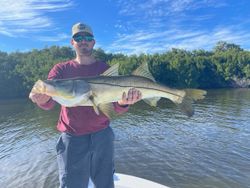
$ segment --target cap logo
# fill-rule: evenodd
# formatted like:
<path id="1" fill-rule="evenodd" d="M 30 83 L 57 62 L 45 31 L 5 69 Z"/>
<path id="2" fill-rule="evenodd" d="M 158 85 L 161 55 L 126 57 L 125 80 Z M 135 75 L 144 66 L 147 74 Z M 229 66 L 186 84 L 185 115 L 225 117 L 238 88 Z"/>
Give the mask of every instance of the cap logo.
<path id="1" fill-rule="evenodd" d="M 78 24 L 78 29 L 81 30 L 85 30 L 86 28 L 86 26 L 81 24 L 79 26 Z"/>

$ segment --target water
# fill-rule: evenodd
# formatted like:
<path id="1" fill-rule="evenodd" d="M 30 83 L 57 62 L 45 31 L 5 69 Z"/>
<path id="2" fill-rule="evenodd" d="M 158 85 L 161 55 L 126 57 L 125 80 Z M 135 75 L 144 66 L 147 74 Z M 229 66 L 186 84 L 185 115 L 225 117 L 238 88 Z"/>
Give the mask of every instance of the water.
<path id="1" fill-rule="evenodd" d="M 186 117 L 172 104 L 165 100 L 161 100 L 159 108 L 152 108 L 143 103 L 136 104 L 128 113 L 113 121 L 111 125 L 116 135 L 115 144 L 116 149 L 115 154 L 116 172 L 133 175 L 144 178 L 175 188 L 250 188 L 250 90 L 246 89 L 230 90 L 209 90 L 206 99 L 195 104 L 196 114 L 191 118 Z M 27 100 L 0 101 L 0 188 L 53 188 L 58 187 L 58 179 L 55 150 L 55 145 L 59 134 L 55 128 L 59 108 L 49 111 L 43 111 Z"/>

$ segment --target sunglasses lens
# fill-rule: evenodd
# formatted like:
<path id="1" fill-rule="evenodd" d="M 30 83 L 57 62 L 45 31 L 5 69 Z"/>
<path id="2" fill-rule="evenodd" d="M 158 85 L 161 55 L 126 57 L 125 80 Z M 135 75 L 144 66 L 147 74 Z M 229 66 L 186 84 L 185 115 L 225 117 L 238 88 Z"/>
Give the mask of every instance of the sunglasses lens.
<path id="1" fill-rule="evenodd" d="M 77 35 L 79 36 L 74 36 L 73 39 L 77 42 L 82 42 L 83 40 L 86 41 L 90 42 L 91 41 L 94 39 L 92 36 L 87 36 Z"/>
<path id="2" fill-rule="evenodd" d="M 74 36 L 73 39 L 77 42 L 81 42 L 83 40 L 83 36 L 79 35 L 80 36 Z"/>
<path id="3" fill-rule="evenodd" d="M 86 41 L 92 41 L 93 39 L 93 37 L 91 36 L 85 36 L 84 39 Z"/>

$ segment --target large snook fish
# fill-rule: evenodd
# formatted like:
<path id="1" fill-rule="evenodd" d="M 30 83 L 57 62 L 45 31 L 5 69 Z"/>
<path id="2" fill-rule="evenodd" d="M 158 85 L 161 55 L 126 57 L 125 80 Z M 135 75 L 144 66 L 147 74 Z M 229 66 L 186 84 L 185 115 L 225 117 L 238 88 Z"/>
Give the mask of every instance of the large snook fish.
<path id="1" fill-rule="evenodd" d="M 131 76 L 118 76 L 118 64 L 116 64 L 111 67 L 100 76 L 90 77 L 81 77 L 70 79 L 44 80 L 46 81 L 37 80 L 30 93 L 39 93 L 49 95 L 60 104 L 67 107 L 82 106 L 92 106 L 97 114 L 101 111 L 110 118 L 113 114 L 113 109 L 112 102 L 115 102 L 121 99 L 123 92 L 127 93 L 129 89 L 134 88 L 138 89 L 142 94 L 142 98 L 144 101 L 152 106 L 156 106 L 158 101 L 161 97 L 166 98 L 177 104 L 184 113 L 190 117 L 195 113 L 191 103 L 197 100 L 202 99 L 206 96 L 206 91 L 198 89 L 186 89 L 182 90 L 170 88 L 156 83 L 153 77 L 149 71 L 146 62 L 133 72 Z"/>

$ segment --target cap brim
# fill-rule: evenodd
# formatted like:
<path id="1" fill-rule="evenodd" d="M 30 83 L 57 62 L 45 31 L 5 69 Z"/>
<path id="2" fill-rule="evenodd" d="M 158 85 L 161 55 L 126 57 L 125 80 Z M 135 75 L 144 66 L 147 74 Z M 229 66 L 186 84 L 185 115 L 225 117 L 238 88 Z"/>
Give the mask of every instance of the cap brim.
<path id="1" fill-rule="evenodd" d="M 94 35 L 88 32 L 81 31 L 76 33 L 75 33 L 71 36 L 74 37 L 76 35 L 81 33 L 85 35 L 94 37 Z"/>

